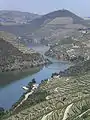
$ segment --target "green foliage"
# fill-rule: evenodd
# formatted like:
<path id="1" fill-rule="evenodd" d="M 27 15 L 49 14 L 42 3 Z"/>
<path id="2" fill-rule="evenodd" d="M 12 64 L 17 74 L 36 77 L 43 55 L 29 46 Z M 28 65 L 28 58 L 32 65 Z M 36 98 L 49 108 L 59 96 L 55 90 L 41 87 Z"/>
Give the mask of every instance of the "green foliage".
<path id="1" fill-rule="evenodd" d="M 74 76 L 83 74 L 89 71 L 90 71 L 90 60 L 86 60 L 88 61 L 84 61 L 76 64 L 77 65 L 72 66 L 63 72 L 63 77 L 65 75 L 70 76 Z"/>
<path id="2" fill-rule="evenodd" d="M 32 81 L 33 84 L 37 83 L 36 82 L 35 78 L 33 78 Z"/>
<path id="3" fill-rule="evenodd" d="M 19 107 L 15 110 L 14 114 L 19 112 L 20 111 L 21 111 L 27 108 L 35 105 L 44 101 L 45 101 L 46 96 L 49 94 L 47 91 L 44 90 L 40 91 L 42 90 L 37 90 L 37 91 L 33 93 L 33 94 L 29 96 L 27 100 Z"/>
<path id="4" fill-rule="evenodd" d="M 3 108 L 0 108 L 0 120 L 5 114 L 5 112 Z"/>
<path id="5" fill-rule="evenodd" d="M 82 112 L 84 112 L 89 109 L 89 106 L 85 105 L 83 106 L 82 107 L 81 113 Z"/>
<path id="6" fill-rule="evenodd" d="M 18 108 L 17 107 L 16 111 L 12 113 L 15 114 L 19 113 L 18 115 L 24 117 L 22 116 L 26 116 L 30 115 L 30 120 L 41 120 L 43 117 L 44 116 L 52 112 L 53 113 L 48 116 L 48 120 L 52 118 L 52 120 L 62 120 L 66 112 L 67 108 L 69 109 L 68 112 L 67 120 L 90 120 L 90 114 L 89 116 L 90 110 L 89 112 L 90 108 L 90 60 L 83 62 L 71 67 L 67 70 L 65 70 L 63 75 L 65 75 L 67 72 L 67 75 L 71 75 L 69 77 L 67 76 L 56 78 L 49 79 L 51 80 L 49 81 L 45 80 L 45 82 L 43 81 L 33 94 L 29 96 L 27 100 Z M 84 74 L 81 74 L 82 73 Z M 74 76 L 71 76 L 72 75 Z"/>
<path id="7" fill-rule="evenodd" d="M 15 116 L 14 115 L 12 120 L 14 120 L 15 117 L 16 116 L 20 117 L 19 118 L 19 120 L 21 116 L 22 118 L 30 116 L 29 120 L 41 120 L 43 117 L 44 116 L 49 114 L 48 120 L 50 119 L 53 120 L 61 120 L 63 119 L 66 112 L 64 112 L 68 110 L 68 116 L 67 120 L 90 120 L 89 111 L 88 111 L 90 108 L 90 74 L 88 73 L 89 74 L 79 76 L 67 77 L 56 78 L 52 78 L 49 82 L 42 83 L 36 91 L 31 95 L 30 94 L 29 98 L 12 114 L 16 114 Z M 84 93 L 86 90 L 87 94 Z M 48 99 L 46 101 L 46 98 L 50 98 Z M 18 114 L 15 113 L 20 113 Z M 10 119 L 5 119 L 8 120 Z M 52 113 L 50 114 L 48 113 Z"/>

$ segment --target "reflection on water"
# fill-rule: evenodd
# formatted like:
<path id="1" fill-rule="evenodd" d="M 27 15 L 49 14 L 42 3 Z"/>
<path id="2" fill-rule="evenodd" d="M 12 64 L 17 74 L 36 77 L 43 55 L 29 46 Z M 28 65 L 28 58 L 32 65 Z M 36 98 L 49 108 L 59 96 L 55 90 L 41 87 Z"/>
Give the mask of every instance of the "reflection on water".
<path id="1" fill-rule="evenodd" d="M 3 73 L 0 73 L 0 89 L 3 85 L 4 86 L 8 84 L 10 84 L 10 83 L 23 78 L 26 76 L 31 75 L 34 73 L 39 71 L 40 69 L 38 66 L 37 68 L 33 68 L 28 70 L 21 71 L 23 72 L 16 71 Z"/>

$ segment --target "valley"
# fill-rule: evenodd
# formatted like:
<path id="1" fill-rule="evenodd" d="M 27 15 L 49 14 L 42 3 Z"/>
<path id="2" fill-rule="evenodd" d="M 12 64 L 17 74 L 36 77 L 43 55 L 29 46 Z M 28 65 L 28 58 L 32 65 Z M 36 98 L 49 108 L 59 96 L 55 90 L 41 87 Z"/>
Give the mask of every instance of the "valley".
<path id="1" fill-rule="evenodd" d="M 55 120 L 59 120 L 57 119 L 63 120 L 67 119 L 72 120 L 76 120 L 80 119 L 89 120 L 90 118 L 89 114 L 90 106 L 89 100 L 90 98 L 89 89 L 90 70 L 89 72 L 90 68 L 87 64 L 90 65 L 90 59 L 89 61 L 84 63 L 84 65 L 78 65 L 78 66 L 77 68 L 73 67 L 69 68 L 69 72 L 72 74 L 73 72 L 71 68 L 73 68 L 74 71 L 75 69 L 74 73 L 76 73 L 75 71 L 77 70 L 77 75 L 71 76 L 61 76 L 61 74 L 59 74 L 47 80 L 42 82 L 39 87 L 35 90 L 33 94 L 29 96 L 29 98 L 25 101 L 21 107 L 14 111 L 14 114 L 13 111 L 11 117 L 8 118 L 8 120 L 13 120 L 18 118 L 19 120 L 23 119 L 36 120 L 44 120 L 42 119 L 49 120 L 47 119 Z M 80 68 L 82 73 L 78 74 L 78 68 L 79 67 Z M 28 105 L 28 109 L 27 106 L 26 109 L 22 109 L 26 106 Z M 83 69 L 85 71 L 82 71 L 82 67 Z M 44 92 L 43 94 L 42 96 L 42 92 Z M 33 99 L 34 103 L 32 101 Z M 38 104 L 37 102 L 38 100 Z M 21 109 L 21 113 L 20 111 Z M 85 68 L 87 69 L 84 69 Z"/>
<path id="2" fill-rule="evenodd" d="M 0 31 L 0 108 L 1 106 L 0 120 L 89 120 L 90 118 L 90 36 L 89 21 L 86 20 L 73 13 L 68 10 L 63 9 L 61 10 L 57 10 L 41 16 L 34 14 L 26 13 L 22 13 L 18 11 L 16 12 L 4 11 L 1 17 L 7 19 L 7 15 L 9 16 L 9 20 L 12 20 L 11 23 L 7 25 L 7 21 L 0 25 Z M 29 15 L 27 20 L 27 14 Z M 11 24 L 13 22 L 16 24 Z"/>
<path id="3" fill-rule="evenodd" d="M 2 107 L 8 110 L 9 109 L 11 108 L 14 103 L 18 101 L 21 96 L 25 93 L 25 90 L 22 89 L 23 86 L 27 86 L 28 82 L 29 83 L 34 77 L 36 81 L 39 85 L 40 84 L 42 80 L 46 79 L 51 77 L 52 73 L 57 72 L 59 73 L 59 71 L 66 69 L 70 66 L 72 65 L 67 62 L 64 63 L 63 61 L 59 61 L 54 59 L 51 59 L 47 57 L 46 58 L 50 59 L 51 62 L 52 60 L 52 64 L 51 64 L 44 66 L 40 66 L 28 69 L 22 71 L 18 71 L 6 72 L 0 74 L 0 97 L 1 95 L 0 102 L 1 103 L 0 107 Z M 39 46 L 31 46 L 32 48 L 33 49 L 42 54 L 44 54 L 48 49 L 48 47 L 46 46 L 41 45 Z M 15 89 L 12 88 L 17 88 L 16 92 Z M 8 96 L 13 96 L 11 97 L 6 97 Z M 41 49 L 44 48 L 43 50 Z M 11 91 L 13 92 L 10 92 Z"/>
<path id="4" fill-rule="evenodd" d="M 35 41 L 36 39 L 36 43 L 43 43 L 43 38 L 44 40 L 44 44 L 53 43 L 51 42 L 55 43 L 58 39 L 59 40 L 63 38 L 67 35 L 70 36 L 80 28 L 84 28 L 86 24 L 86 22 L 84 22 L 84 19 L 79 17 L 80 16 L 78 16 L 67 10 L 57 10 L 59 11 L 55 11 L 42 16 L 33 20 L 28 24 L 20 25 L 12 25 L 6 26 L 4 25 L 0 26 L 0 30 L 3 31 L 9 32 L 15 34 L 17 36 L 23 37 L 22 38 L 25 43 L 30 43 Z"/>

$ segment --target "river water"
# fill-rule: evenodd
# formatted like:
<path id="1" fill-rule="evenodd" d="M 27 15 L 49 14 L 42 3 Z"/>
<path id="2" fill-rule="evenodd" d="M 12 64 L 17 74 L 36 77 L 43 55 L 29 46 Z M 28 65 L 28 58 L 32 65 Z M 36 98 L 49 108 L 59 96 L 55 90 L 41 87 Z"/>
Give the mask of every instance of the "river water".
<path id="1" fill-rule="evenodd" d="M 29 74 L 27 77 L 23 78 L 20 79 L 20 78 L 13 81 L 14 78 L 12 78 L 12 81 L 14 82 L 11 82 L 2 86 L 1 84 L 0 87 L 0 107 L 2 107 L 6 109 L 12 108 L 11 107 L 21 96 L 25 91 L 22 88 L 22 86 L 26 86 L 34 77 L 36 79 L 37 83 L 40 83 L 42 79 L 43 80 L 51 77 L 52 73 L 59 72 L 64 70 L 71 66 L 69 63 L 65 62 L 61 61 L 63 62 L 57 60 L 53 60 L 52 59 L 53 63 L 47 66 L 45 66 L 41 69 L 37 73 Z M 40 47 L 35 46 L 35 47 L 32 48 L 36 50 L 37 50 L 37 51 L 42 53 L 43 55 L 45 51 L 49 49 L 45 47 L 44 49 L 44 46 L 42 50 L 42 47 L 38 46 Z M 7 82 L 7 78 L 6 76 L 6 80 Z M 3 80 L 1 77 L 0 80 L 2 79 Z M 31 45 L 30 47 L 32 47 Z"/>

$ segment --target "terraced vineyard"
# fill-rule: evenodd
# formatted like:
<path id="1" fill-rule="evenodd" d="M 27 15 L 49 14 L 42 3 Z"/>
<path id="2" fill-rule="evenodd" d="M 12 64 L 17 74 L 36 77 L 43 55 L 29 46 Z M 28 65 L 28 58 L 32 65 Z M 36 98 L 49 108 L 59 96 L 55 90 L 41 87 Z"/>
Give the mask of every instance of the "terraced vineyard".
<path id="1" fill-rule="evenodd" d="M 1 31 L 0 32 L 0 37 L 4 39 L 4 40 L 8 42 L 18 49 L 20 51 L 25 54 L 29 54 L 36 53 L 36 51 L 34 51 L 34 50 L 27 47 L 23 44 L 22 44 L 18 38 L 16 38 L 18 37 L 13 34 L 7 32 Z"/>
<path id="2" fill-rule="evenodd" d="M 39 53 L 32 49 L 28 47 L 23 44 L 22 45 L 22 41 L 14 35 L 13 34 L 2 31 L 0 31 L 0 71 L 2 72 L 17 71 L 17 70 L 20 71 L 27 69 L 31 69 L 30 68 L 38 66 L 43 65 L 47 63 L 48 63 L 50 62 L 46 59 L 44 59 L 44 57 Z"/>
<path id="3" fill-rule="evenodd" d="M 38 89 L 39 90 L 44 90 L 48 92 L 49 94 L 43 102 L 38 103 L 35 105 L 29 106 L 28 104 L 28 109 L 26 109 L 20 112 L 19 113 L 12 116 L 5 120 L 90 120 L 90 71 L 83 76 L 67 77 L 63 77 L 57 76 L 53 78 L 52 78 L 46 82 L 42 83 Z"/>

